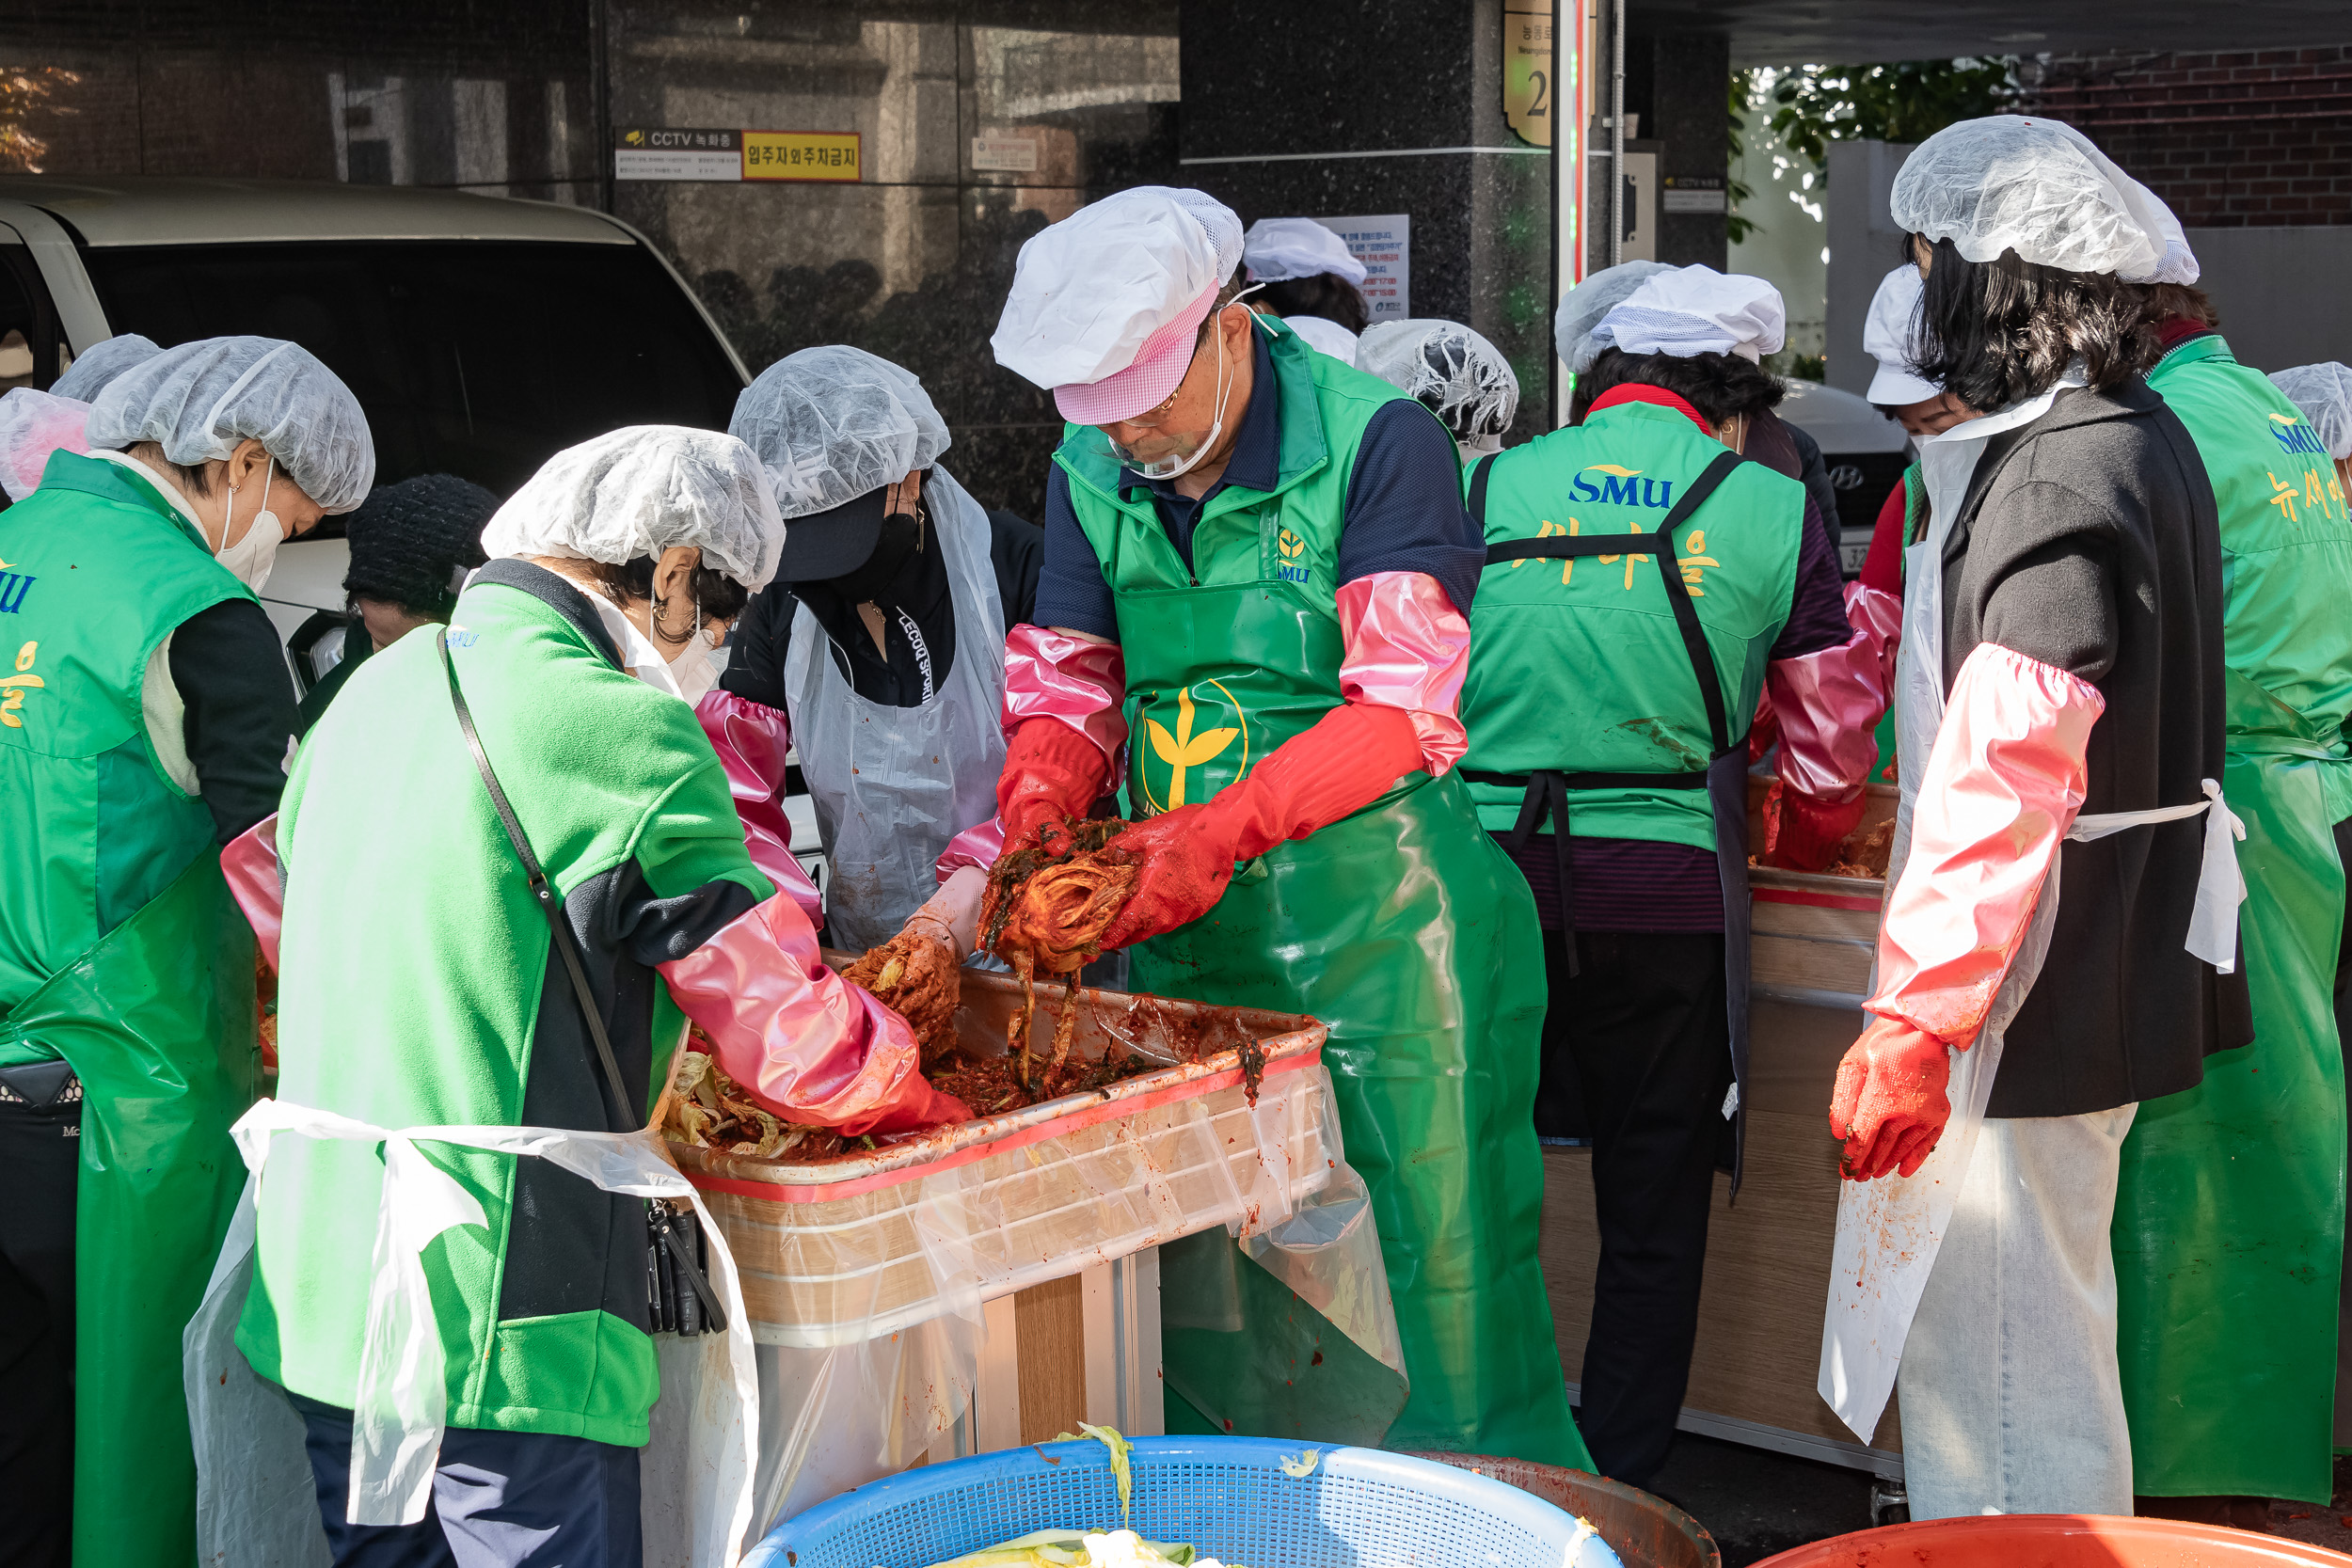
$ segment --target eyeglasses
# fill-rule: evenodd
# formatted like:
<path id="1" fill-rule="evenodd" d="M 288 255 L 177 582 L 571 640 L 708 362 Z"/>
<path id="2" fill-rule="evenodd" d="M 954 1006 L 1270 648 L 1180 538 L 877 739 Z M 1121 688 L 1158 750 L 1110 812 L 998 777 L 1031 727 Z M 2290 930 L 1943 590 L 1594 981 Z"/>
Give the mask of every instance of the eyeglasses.
<path id="1" fill-rule="evenodd" d="M 1187 362 L 1185 372 L 1168 396 L 1160 404 L 1119 422 L 1149 429 L 1156 427 L 1171 409 L 1181 395 L 1206 342 L 1205 337 L 1196 343 L 1195 353 Z"/>

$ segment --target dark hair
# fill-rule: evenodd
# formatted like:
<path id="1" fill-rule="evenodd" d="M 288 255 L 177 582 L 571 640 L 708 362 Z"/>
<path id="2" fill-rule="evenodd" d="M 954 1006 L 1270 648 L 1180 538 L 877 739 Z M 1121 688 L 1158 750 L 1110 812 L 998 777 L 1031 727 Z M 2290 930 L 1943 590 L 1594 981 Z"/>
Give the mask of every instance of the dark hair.
<path id="1" fill-rule="evenodd" d="M 2090 387 L 2108 388 L 2147 370 L 2158 356 L 2158 344 L 2138 289 L 2106 274 L 2077 273 L 2023 261 L 2012 249 L 1989 261 L 1969 261 L 1948 239 L 1935 242 L 1920 313 L 1919 357 L 1911 368 L 1975 409 L 1990 412 L 2048 390 L 2077 357 L 2083 361 Z"/>
<path id="2" fill-rule="evenodd" d="M 1656 387 L 1679 396 L 1711 424 L 1719 428 L 1735 416 L 1751 416 L 1772 409 L 1784 398 L 1781 381 L 1743 356 L 1710 352 L 1689 356 L 1661 354 L 1632 355 L 1613 347 L 1604 350 L 1584 373 L 1576 376 L 1571 422 L 1581 423 L 1596 398 L 1615 387 L 1631 383 Z"/>
<path id="3" fill-rule="evenodd" d="M 147 466 L 166 471 L 183 494 L 208 499 L 214 491 L 207 462 L 186 467 L 165 457 L 161 442 L 152 440 L 143 440 L 132 444 L 126 451 Z M 143 448 L 149 455 L 140 456 Z"/>
<path id="4" fill-rule="evenodd" d="M 750 591 L 730 577 L 707 564 L 697 566 L 691 578 L 691 599 L 705 620 L 732 618 L 740 612 L 750 598 Z M 651 598 L 656 562 L 652 557 L 641 556 L 620 564 L 593 562 L 582 562 L 609 598 L 619 604 Z"/>
<path id="5" fill-rule="evenodd" d="M 1370 321 L 1368 306 L 1356 285 L 1338 274 L 1325 273 L 1311 277 L 1269 283 L 1256 295 L 1278 316 L 1307 315 L 1327 318 L 1353 333 L 1362 334 Z"/>
<path id="6" fill-rule="evenodd" d="M 2204 291 L 2189 285 L 2170 283 L 2133 285 L 2140 294 L 2145 318 L 2152 326 L 2172 320 L 2189 320 L 2208 328 L 2217 328 L 2222 322 L 2218 312 Z"/>
<path id="7" fill-rule="evenodd" d="M 493 493 L 454 475 L 419 475 L 373 490 L 345 522 L 351 560 L 342 585 L 351 596 L 393 603 L 410 614 L 429 620 L 447 620 L 455 603 L 453 578 L 459 571 L 484 563 L 480 534 L 500 502 Z"/>

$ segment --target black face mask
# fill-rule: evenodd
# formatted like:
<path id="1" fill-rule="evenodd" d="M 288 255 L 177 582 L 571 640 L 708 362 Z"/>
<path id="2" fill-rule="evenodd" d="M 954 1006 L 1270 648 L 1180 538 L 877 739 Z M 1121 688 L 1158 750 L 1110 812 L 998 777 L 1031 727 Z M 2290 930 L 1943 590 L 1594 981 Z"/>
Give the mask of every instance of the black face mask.
<path id="1" fill-rule="evenodd" d="M 917 515 L 901 512 L 884 515 L 874 551 L 865 562 L 850 573 L 823 581 L 822 585 L 853 605 L 880 600 L 921 552 L 927 529 Z"/>

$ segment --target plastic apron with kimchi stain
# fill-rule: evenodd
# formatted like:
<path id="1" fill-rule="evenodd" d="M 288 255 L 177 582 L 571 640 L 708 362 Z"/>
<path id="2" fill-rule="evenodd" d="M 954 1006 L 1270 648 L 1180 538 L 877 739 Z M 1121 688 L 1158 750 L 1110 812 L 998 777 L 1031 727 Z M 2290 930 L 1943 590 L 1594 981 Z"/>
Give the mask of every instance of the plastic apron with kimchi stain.
<path id="1" fill-rule="evenodd" d="M 1915 1174 L 1841 1183 L 1818 1386 L 1820 1396 L 1864 1443 L 1871 1442 L 1895 1382 L 1903 1345 L 1962 1191 L 1998 1068 L 2005 1032 L 2030 991 L 2044 960 L 2059 900 L 2059 858 L 2054 856 L 2024 939 L 1990 1006 L 1974 1045 L 1951 1055 L 1948 1122 L 1936 1147 Z M 1996 435 L 2030 423 L 2048 410 L 2059 390 L 2085 384 L 2078 365 L 2047 392 L 2012 408 L 1959 425 L 1922 444 L 1920 465 L 1931 510 L 1926 538 L 1905 549 L 1903 623 L 1895 691 L 1899 800 L 1886 886 L 1891 894 L 1908 859 L 1915 803 L 1945 711 L 1943 555 L 1986 444 Z M 2238 882 L 2232 837 L 2235 819 L 2220 809 L 2218 785 L 2209 785 L 2206 800 L 2180 806 L 2077 817 L 2066 837 L 2083 841 L 2135 827 L 2208 813 L 2205 853 L 2187 947 L 2225 969 L 2233 960 Z"/>
<path id="2" fill-rule="evenodd" d="M 1004 613 L 989 554 L 990 527 L 986 515 L 942 466 L 931 468 L 923 498 L 947 572 L 956 635 L 952 665 L 927 702 L 913 707 L 885 706 L 856 694 L 833 653 L 827 632 L 803 603 L 795 613 L 784 671 L 790 723 L 803 778 L 811 793 L 831 870 L 826 908 L 830 938 L 839 947 L 856 951 L 885 942 L 938 890 L 934 863 L 955 834 L 995 815 L 995 788 L 1006 750 L 998 717 L 1003 689 Z"/>

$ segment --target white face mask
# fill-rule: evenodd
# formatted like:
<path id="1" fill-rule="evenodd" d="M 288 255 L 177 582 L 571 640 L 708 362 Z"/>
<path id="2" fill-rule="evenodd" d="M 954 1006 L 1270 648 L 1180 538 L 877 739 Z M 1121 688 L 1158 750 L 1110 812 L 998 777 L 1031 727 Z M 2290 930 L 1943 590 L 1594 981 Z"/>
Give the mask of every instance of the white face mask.
<path id="1" fill-rule="evenodd" d="M 216 561 L 250 589 L 259 594 L 270 576 L 277 548 L 283 539 L 283 526 L 278 515 L 268 509 L 269 487 L 274 476 L 274 457 L 266 467 L 262 507 L 242 538 L 215 552 Z M 224 523 L 224 540 L 232 530 L 235 513 L 235 489 L 230 488 Z"/>
<path id="2" fill-rule="evenodd" d="M 679 654 L 665 662 L 681 697 L 690 704 L 695 704 L 717 684 L 718 672 L 710 657 L 717 645 L 716 634 L 707 629 L 698 629 Z"/>
<path id="3" fill-rule="evenodd" d="M 1486 456 L 1499 452 L 1502 449 L 1501 435 L 1483 435 L 1467 441 L 1456 441 L 1461 463 L 1467 467 Z"/>

